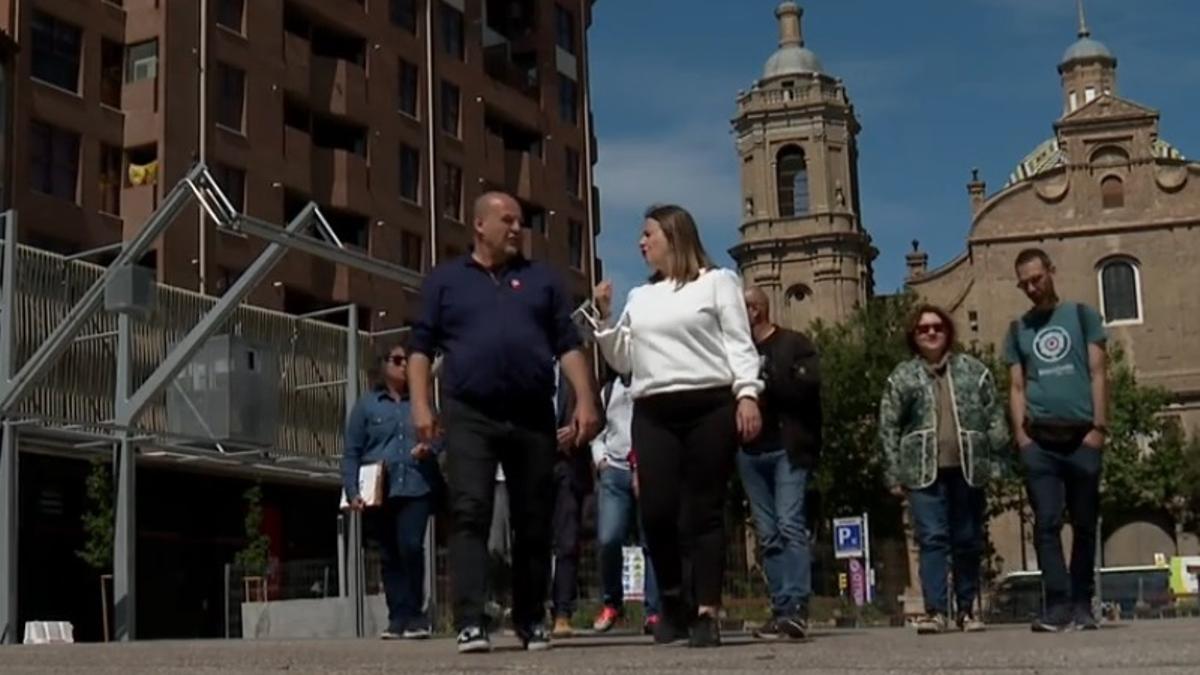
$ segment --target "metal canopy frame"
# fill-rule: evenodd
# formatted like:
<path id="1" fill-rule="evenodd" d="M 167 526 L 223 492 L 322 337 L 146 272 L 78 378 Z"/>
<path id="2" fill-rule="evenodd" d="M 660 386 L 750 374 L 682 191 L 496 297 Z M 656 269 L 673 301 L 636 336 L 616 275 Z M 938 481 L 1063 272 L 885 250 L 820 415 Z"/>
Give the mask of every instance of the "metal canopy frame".
<path id="1" fill-rule="evenodd" d="M 175 456 L 185 461 L 236 462 L 270 470 L 332 477 L 338 470 L 310 464 L 307 458 L 265 459 L 265 449 L 229 452 L 218 443 L 215 451 L 187 445 L 167 434 L 139 434 L 134 425 L 145 408 L 186 365 L 290 248 L 413 288 L 419 287 L 423 275 L 345 247 L 315 203 L 309 202 L 285 228 L 238 212 L 203 163 L 197 163 L 174 185 L 140 229 L 120 246 L 120 252 L 25 363 L 14 372 L 17 227 L 17 213 L 10 210 L 0 215 L 5 226 L 0 293 L 0 567 L 0 644 L 17 642 L 19 435 L 74 440 L 76 448 L 116 445 L 116 529 L 114 545 L 114 594 L 115 634 L 118 640 L 136 639 L 136 501 L 135 465 L 139 444 L 154 447 L 155 456 Z M 125 312 L 118 316 L 117 375 L 114 393 L 116 420 L 87 425 L 112 431 L 88 431 L 42 418 L 20 419 L 13 417 L 17 406 L 63 357 L 92 316 L 102 307 L 105 288 L 123 268 L 137 263 L 193 200 L 220 230 L 255 236 L 271 243 L 179 342 L 168 349 L 166 357 L 143 383 L 134 390 L 132 360 L 133 317 Z M 349 315 L 346 391 L 347 416 L 358 394 L 358 326 L 356 305 L 346 305 Z M 357 634 L 363 632 L 361 537 L 361 518 L 352 517 L 352 555 Z M 305 233 L 315 225 L 322 239 Z M 117 243 L 102 250 L 115 250 Z"/>

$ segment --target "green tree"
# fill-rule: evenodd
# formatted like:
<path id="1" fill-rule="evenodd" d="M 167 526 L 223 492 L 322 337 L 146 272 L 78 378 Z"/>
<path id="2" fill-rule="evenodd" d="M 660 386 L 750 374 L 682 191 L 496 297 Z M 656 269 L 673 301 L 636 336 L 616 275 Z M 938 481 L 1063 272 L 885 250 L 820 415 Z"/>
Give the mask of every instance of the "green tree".
<path id="1" fill-rule="evenodd" d="M 822 374 L 823 448 L 816 479 L 825 518 L 869 512 L 873 517 L 872 530 L 880 534 L 899 525 L 894 500 L 888 494 L 882 477 L 883 465 L 878 440 L 878 408 L 887 378 L 898 363 L 909 357 L 904 337 L 905 322 L 915 303 L 913 295 L 906 293 L 875 298 L 859 308 L 845 323 L 833 325 L 816 322 L 810 332 L 820 353 Z"/>
<path id="2" fill-rule="evenodd" d="M 1101 505 L 1101 513 L 1106 523 L 1115 526 L 1128 519 L 1148 512 L 1169 514 L 1177 521 L 1185 518 L 1187 509 L 1182 505 L 1191 486 L 1186 483 L 1189 467 L 1186 458 L 1187 446 L 1182 429 L 1174 419 L 1162 415 L 1172 397 L 1165 389 L 1140 385 L 1124 351 L 1118 343 L 1112 343 L 1109 352 L 1109 434 L 1104 452 Z"/>
<path id="3" fill-rule="evenodd" d="M 260 485 L 254 485 L 244 493 L 243 498 L 246 503 L 246 511 L 244 523 L 247 545 L 235 555 L 234 564 L 240 568 L 245 575 L 265 575 L 268 569 L 270 538 L 262 532 L 263 514 L 261 503 L 262 499 L 262 490 Z"/>
<path id="4" fill-rule="evenodd" d="M 112 566 L 115 523 L 112 474 L 110 465 L 101 459 L 93 459 L 91 469 L 85 483 L 85 499 L 87 506 L 81 518 L 85 537 L 84 547 L 76 552 L 77 556 L 95 570 L 103 574 L 111 570 Z"/>

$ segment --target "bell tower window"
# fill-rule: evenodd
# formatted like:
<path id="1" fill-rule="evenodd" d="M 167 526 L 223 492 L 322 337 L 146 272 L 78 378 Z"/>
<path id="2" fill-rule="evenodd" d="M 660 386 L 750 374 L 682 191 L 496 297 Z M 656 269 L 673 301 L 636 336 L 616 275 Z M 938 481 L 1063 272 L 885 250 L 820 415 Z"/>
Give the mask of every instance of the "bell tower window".
<path id="1" fill-rule="evenodd" d="M 805 156 L 802 149 L 791 144 L 778 152 L 776 166 L 779 213 L 782 218 L 808 214 L 809 210 L 809 188 Z"/>

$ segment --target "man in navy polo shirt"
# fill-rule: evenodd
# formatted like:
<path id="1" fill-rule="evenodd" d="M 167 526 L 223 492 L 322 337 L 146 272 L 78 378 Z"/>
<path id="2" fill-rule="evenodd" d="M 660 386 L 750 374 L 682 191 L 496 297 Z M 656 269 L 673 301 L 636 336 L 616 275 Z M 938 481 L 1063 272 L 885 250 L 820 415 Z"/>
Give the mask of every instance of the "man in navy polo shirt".
<path id="1" fill-rule="evenodd" d="M 437 266 L 424 281 L 420 317 L 413 327 L 409 368 L 413 422 L 421 439 L 432 439 L 440 433 L 428 392 L 431 360 L 440 352 L 443 356 L 441 383 L 448 475 L 454 521 L 449 545 L 459 652 L 489 651 L 491 647 L 485 620 L 487 542 L 491 520 L 497 463 L 503 467 L 509 495 L 512 533 L 513 625 L 526 650 L 549 648 L 544 606 L 549 584 L 556 442 L 554 362 L 556 358 L 574 393 L 575 406 L 570 421 L 575 447 L 583 446 L 600 430 L 591 372 L 578 332 L 570 317 L 572 309 L 557 272 L 542 263 L 526 260 L 519 252 L 523 212 L 515 199 L 503 192 L 487 192 L 476 200 L 473 210 L 473 252 Z"/>

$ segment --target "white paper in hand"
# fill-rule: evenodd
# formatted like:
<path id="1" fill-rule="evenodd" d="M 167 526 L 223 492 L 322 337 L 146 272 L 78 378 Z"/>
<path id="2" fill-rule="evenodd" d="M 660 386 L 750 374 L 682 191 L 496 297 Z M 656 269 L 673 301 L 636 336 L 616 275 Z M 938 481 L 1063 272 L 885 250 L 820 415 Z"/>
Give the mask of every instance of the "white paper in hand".
<path id="1" fill-rule="evenodd" d="M 382 462 L 360 465 L 358 478 L 359 494 L 363 500 L 366 507 L 374 507 L 382 504 L 384 497 L 384 471 Z M 349 504 L 344 488 L 341 495 L 340 508 L 345 509 Z"/>

